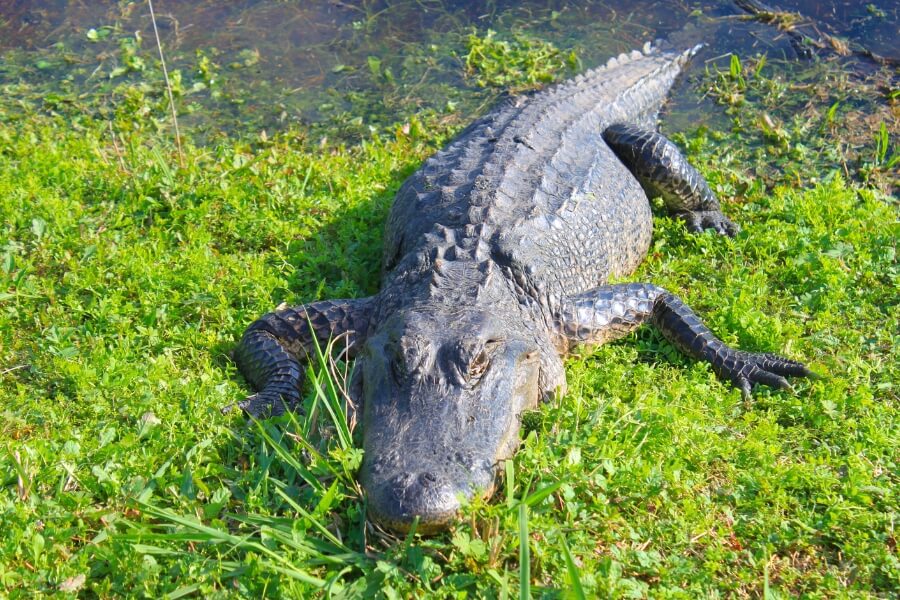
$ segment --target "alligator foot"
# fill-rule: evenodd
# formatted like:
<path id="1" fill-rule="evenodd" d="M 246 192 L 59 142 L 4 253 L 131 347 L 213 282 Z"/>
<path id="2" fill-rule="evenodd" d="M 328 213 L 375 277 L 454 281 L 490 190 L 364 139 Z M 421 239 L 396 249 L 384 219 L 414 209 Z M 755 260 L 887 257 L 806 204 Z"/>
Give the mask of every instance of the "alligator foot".
<path id="1" fill-rule="evenodd" d="M 302 375 L 301 361 L 322 351 L 329 341 L 341 336 L 346 336 L 345 349 L 347 356 L 352 358 L 354 350 L 367 329 L 371 306 L 371 297 L 362 299 L 321 301 L 268 313 L 256 321 L 247 329 L 234 353 L 234 359 L 241 372 L 258 392 L 235 405 L 228 406 L 225 410 L 230 410 L 236 406 L 253 417 L 262 418 L 281 415 L 287 411 L 300 412 L 300 386 Z"/>
<path id="2" fill-rule="evenodd" d="M 812 372 L 802 363 L 769 353 L 751 353 L 731 348 L 717 337 L 700 321 L 699 317 L 676 296 L 663 290 L 657 295 L 651 319 L 667 339 L 683 352 L 697 359 L 709 362 L 717 375 L 722 379 L 729 380 L 740 389 L 745 398 L 750 396 L 752 384 L 759 383 L 782 389 L 790 389 L 790 385 L 784 376 L 813 376 Z"/>
<path id="3" fill-rule="evenodd" d="M 275 390 L 265 390 L 259 393 L 248 396 L 245 400 L 238 402 L 236 406 L 242 410 L 246 414 L 258 419 L 280 416 L 288 412 L 293 412 L 299 414 L 303 414 L 303 410 L 299 405 L 298 400 L 291 398 L 285 398 L 285 395 Z"/>
<path id="4" fill-rule="evenodd" d="M 744 398 L 749 398 L 751 394 L 751 388 L 753 384 L 764 384 L 778 389 L 793 390 L 785 376 L 796 376 L 811 377 L 815 375 L 802 363 L 769 353 L 752 353 L 737 350 L 722 344 L 708 360 L 719 377 L 730 380 L 736 387 L 740 389 Z"/>
<path id="5" fill-rule="evenodd" d="M 734 236 L 740 229 L 721 212 L 719 202 L 702 176 L 686 159 L 675 144 L 658 132 L 647 130 L 628 124 L 613 124 L 603 132 L 603 138 L 612 150 L 633 174 L 650 197 L 661 197 L 670 211 L 684 220 L 689 230 L 696 233 L 710 228 L 722 235 Z"/>
<path id="6" fill-rule="evenodd" d="M 245 334 L 235 352 L 235 359 L 244 374 L 259 391 L 238 403 L 237 407 L 255 418 L 263 418 L 284 414 L 285 410 L 294 411 L 299 408 L 300 400 L 301 365 L 294 354 L 288 351 L 283 341 L 268 331 L 250 328 Z"/>
<path id="7" fill-rule="evenodd" d="M 693 233 L 701 233 L 707 229 L 712 229 L 718 234 L 733 237 L 740 231 L 739 225 L 735 224 L 719 210 L 702 210 L 698 211 L 688 211 L 676 213 L 676 216 L 684 221 L 689 231 Z"/>
<path id="8" fill-rule="evenodd" d="M 243 412 L 243 413 L 256 419 L 262 419 L 280 416 L 288 412 L 292 412 L 296 414 L 303 414 L 306 412 L 297 404 L 291 404 L 290 406 L 281 394 L 273 394 L 257 393 L 246 397 L 243 401 L 232 403 L 225 406 L 221 409 L 221 414 L 227 414 L 237 409 Z"/>
<path id="9" fill-rule="evenodd" d="M 791 389 L 785 376 L 814 376 L 813 372 L 799 362 L 768 353 L 751 353 L 731 348 L 713 334 L 701 321 L 697 315 L 676 296 L 655 285 L 634 283 L 603 286 L 568 299 L 557 317 L 559 332 L 572 344 L 586 343 L 596 345 L 621 337 L 645 322 L 652 322 L 670 342 L 685 354 L 710 363 L 715 373 L 722 379 L 730 381 L 747 397 L 753 384 L 759 383 L 782 389 Z"/>

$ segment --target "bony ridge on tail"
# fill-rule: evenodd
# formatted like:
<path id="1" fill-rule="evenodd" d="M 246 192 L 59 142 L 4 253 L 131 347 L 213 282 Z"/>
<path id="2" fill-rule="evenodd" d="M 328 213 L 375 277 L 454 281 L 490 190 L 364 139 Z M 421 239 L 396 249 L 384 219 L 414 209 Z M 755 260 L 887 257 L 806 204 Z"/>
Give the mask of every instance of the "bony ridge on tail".
<path id="1" fill-rule="evenodd" d="M 647 194 L 661 195 L 668 209 L 683 219 L 691 231 L 711 230 L 731 236 L 739 230 L 723 213 L 712 191 L 671 142 L 655 131 L 658 112 L 677 76 L 698 47 L 682 51 L 648 46 L 612 59 L 607 64 L 526 98 L 510 98 L 468 127 L 405 181 L 397 195 L 386 224 L 382 288 L 373 297 L 316 302 L 267 314 L 249 326 L 234 354 L 238 367 L 257 391 L 240 406 L 258 418 L 298 408 L 302 363 L 318 343 L 344 334 L 355 362 L 353 389 L 360 407 L 364 457 L 360 475 L 372 519 L 394 531 L 405 531 L 418 519 L 418 532 L 435 532 L 455 520 L 461 499 L 491 492 L 498 465 L 514 453 L 519 444 L 520 414 L 566 387 L 562 359 L 577 344 L 597 345 L 618 338 L 644 323 L 654 324 L 681 352 L 710 363 L 716 374 L 749 394 L 754 383 L 788 388 L 786 377 L 811 375 L 801 363 L 771 354 L 757 354 L 732 349 L 716 337 L 675 294 L 649 283 L 607 284 L 608 279 L 630 274 L 647 255 L 653 226 Z"/>

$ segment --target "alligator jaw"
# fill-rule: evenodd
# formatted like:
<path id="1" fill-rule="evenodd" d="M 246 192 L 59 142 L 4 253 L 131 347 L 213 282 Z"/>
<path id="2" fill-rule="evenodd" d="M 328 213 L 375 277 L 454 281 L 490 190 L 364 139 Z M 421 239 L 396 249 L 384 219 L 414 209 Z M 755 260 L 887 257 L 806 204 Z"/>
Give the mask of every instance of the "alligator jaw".
<path id="1" fill-rule="evenodd" d="M 518 446 L 521 411 L 536 405 L 539 395 L 540 362 L 534 344 L 499 329 L 480 313 L 456 328 L 438 327 L 433 317 L 407 313 L 389 320 L 380 332 L 370 337 L 355 367 L 362 378 L 364 459 L 360 475 L 372 520 L 393 531 L 406 532 L 418 519 L 417 531 L 428 534 L 444 528 L 454 520 L 463 502 L 492 492 L 498 463 L 511 456 Z"/>
<path id="2" fill-rule="evenodd" d="M 367 489 L 368 509 L 370 518 L 387 529 L 400 534 L 407 533 L 415 523 L 416 533 L 431 534 L 443 530 L 455 520 L 462 505 L 477 495 L 488 497 L 493 493 L 494 469 L 489 469 L 473 475 L 479 479 L 490 480 L 489 487 L 481 489 L 472 484 L 466 489 L 460 489 L 459 482 L 453 482 L 445 477 L 434 474 L 430 469 L 415 473 L 400 473 L 381 483 Z"/>

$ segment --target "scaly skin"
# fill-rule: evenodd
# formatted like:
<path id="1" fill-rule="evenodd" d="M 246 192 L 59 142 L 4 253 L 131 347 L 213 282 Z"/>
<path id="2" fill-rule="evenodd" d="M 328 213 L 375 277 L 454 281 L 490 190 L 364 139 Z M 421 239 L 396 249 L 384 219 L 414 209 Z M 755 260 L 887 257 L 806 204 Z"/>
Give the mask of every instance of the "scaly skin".
<path id="1" fill-rule="evenodd" d="M 684 220 L 690 232 L 699 232 L 705 229 L 714 229 L 717 233 L 734 236 L 740 228 L 722 214 L 719 202 L 700 173 L 690 165 L 674 144 L 657 132 L 645 130 L 626 124 L 614 124 L 603 131 L 603 138 L 638 180 L 649 196 L 660 196 L 670 211 Z"/>
<path id="2" fill-rule="evenodd" d="M 371 303 L 368 299 L 323 301 L 268 313 L 253 323 L 245 332 L 233 356 L 246 379 L 259 391 L 237 404 L 240 409 L 254 416 L 283 414 L 287 410 L 298 409 L 300 399 L 299 386 L 302 370 L 300 361 L 316 355 L 316 342 L 324 352 L 324 344 L 330 339 L 340 335 L 347 336 L 343 346 L 350 357 L 354 356 L 360 332 L 367 327 Z"/>
<path id="3" fill-rule="evenodd" d="M 650 284 L 633 283 L 604 286 L 572 298 L 561 315 L 559 327 L 573 344 L 598 345 L 622 337 L 643 323 L 649 321 L 657 327 L 666 339 L 682 352 L 698 360 L 709 362 L 717 376 L 729 380 L 740 389 L 745 397 L 749 397 L 752 383 L 761 383 L 783 389 L 790 389 L 790 384 L 783 376 L 810 376 L 810 371 L 801 363 L 766 353 L 752 353 L 735 351 L 719 340 L 679 298 L 660 287 Z"/>
<path id="4" fill-rule="evenodd" d="M 412 175 L 399 190 L 386 225 L 382 291 L 370 298 L 316 303 L 267 315 L 249 327 L 234 355 L 241 370 L 258 392 L 240 406 L 255 417 L 297 407 L 302 362 L 314 343 L 347 333 L 355 360 L 354 402 L 362 408 L 364 459 L 360 475 L 372 519 L 390 529 L 403 532 L 418 518 L 418 532 L 434 532 L 454 520 L 462 499 L 492 491 L 497 466 L 517 449 L 521 413 L 566 388 L 562 359 L 576 344 L 603 344 L 646 322 L 654 323 L 676 347 L 699 360 L 710 361 L 715 372 L 749 394 L 752 383 L 786 387 L 785 375 L 809 375 L 801 364 L 769 354 L 751 354 L 731 349 L 713 335 L 677 297 L 651 284 L 605 285 L 609 278 L 632 273 L 649 249 L 653 223 L 646 193 L 659 194 L 693 231 L 708 228 L 732 236 L 738 230 L 722 213 L 713 193 L 673 144 L 654 131 L 658 111 L 678 73 L 697 48 L 678 53 L 646 47 L 531 97 L 511 99 L 474 123 Z"/>

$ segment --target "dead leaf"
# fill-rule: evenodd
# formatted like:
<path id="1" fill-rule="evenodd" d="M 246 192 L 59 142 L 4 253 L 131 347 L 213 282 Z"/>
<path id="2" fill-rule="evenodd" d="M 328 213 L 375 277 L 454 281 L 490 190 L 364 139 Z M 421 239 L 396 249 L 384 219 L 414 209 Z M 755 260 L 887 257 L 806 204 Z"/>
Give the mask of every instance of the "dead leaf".
<path id="1" fill-rule="evenodd" d="M 69 578 L 59 584 L 59 590 L 65 592 L 71 592 L 73 593 L 79 591 L 83 586 L 86 580 L 86 576 L 84 574 L 80 574 Z"/>

